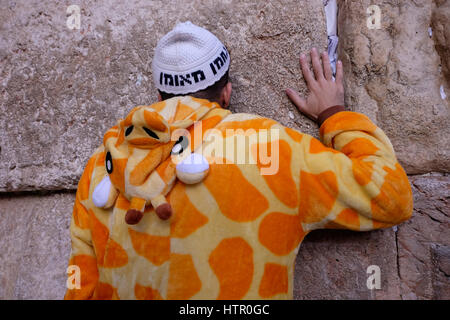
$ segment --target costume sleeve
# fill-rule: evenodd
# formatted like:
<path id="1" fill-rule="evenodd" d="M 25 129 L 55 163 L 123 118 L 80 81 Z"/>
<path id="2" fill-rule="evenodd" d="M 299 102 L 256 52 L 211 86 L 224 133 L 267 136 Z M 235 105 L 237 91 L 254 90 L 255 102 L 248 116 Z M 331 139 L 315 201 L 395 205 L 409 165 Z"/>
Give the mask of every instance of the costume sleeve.
<path id="1" fill-rule="evenodd" d="M 95 153 L 89 160 L 81 177 L 77 189 L 70 229 L 72 248 L 70 259 L 68 265 L 68 272 L 67 289 L 64 299 L 71 300 L 87 299 L 91 298 L 98 281 L 98 274 L 96 254 L 93 247 L 89 219 L 89 212 L 87 206 L 87 201 L 89 197 L 91 179 L 97 156 Z M 77 275 L 80 281 L 77 282 Z M 75 274 L 79 271 L 78 275 Z"/>
<path id="2" fill-rule="evenodd" d="M 307 224 L 309 230 L 324 228 L 348 229 L 361 231 L 393 226 L 406 220 L 411 216 L 413 203 L 411 188 L 406 173 L 397 161 L 392 145 L 383 131 L 374 124 L 365 115 L 354 112 L 343 111 L 335 114 L 325 120 L 320 127 L 320 137 L 322 142 L 310 136 L 305 135 L 302 140 L 301 146 L 304 156 L 300 174 L 300 197 L 299 212 L 303 224 Z"/>

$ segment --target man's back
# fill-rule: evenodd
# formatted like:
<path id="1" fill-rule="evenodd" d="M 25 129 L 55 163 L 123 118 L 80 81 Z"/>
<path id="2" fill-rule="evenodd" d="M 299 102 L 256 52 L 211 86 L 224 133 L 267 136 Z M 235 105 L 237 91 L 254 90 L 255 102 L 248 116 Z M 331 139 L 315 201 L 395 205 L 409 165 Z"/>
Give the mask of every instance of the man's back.
<path id="1" fill-rule="evenodd" d="M 205 180 L 189 186 L 177 180 L 167 196 L 174 213 L 168 220 L 159 219 L 151 206 L 146 207 L 142 220 L 136 225 L 125 224 L 125 217 L 131 201 L 119 192 L 113 207 L 106 209 L 96 207 L 91 199 L 94 190 L 107 174 L 104 148 L 100 147 L 89 161 L 79 185 L 71 225 L 73 248 L 70 264 L 78 265 L 81 270 L 81 289 L 68 290 L 65 298 L 146 299 L 229 299 L 292 298 L 293 266 L 300 243 L 309 231 L 322 228 L 346 228 L 354 230 L 369 230 L 393 225 L 408 218 L 412 210 L 411 190 L 406 176 L 396 159 L 391 144 L 382 131 L 363 115 L 351 112 L 339 112 L 326 120 L 321 127 L 321 136 L 325 146 L 317 139 L 282 126 L 273 120 L 245 114 L 224 115 L 220 121 L 213 124 L 207 114 L 200 122 L 204 123 L 202 153 L 211 165 Z"/>

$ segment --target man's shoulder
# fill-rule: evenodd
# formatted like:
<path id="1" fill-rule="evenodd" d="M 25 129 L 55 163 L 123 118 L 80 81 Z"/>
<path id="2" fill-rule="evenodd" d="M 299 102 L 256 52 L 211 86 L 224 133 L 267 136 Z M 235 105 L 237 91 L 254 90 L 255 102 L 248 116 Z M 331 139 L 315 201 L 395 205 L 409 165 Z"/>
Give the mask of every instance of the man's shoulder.
<path id="1" fill-rule="evenodd" d="M 276 124 L 281 125 L 277 121 L 270 118 L 264 117 L 260 115 L 248 113 L 231 113 L 225 117 L 219 124 L 233 123 L 237 125 L 241 125 L 246 127 L 250 127 L 254 126 L 256 128 L 262 127 L 260 126 L 268 127 Z"/>
<path id="2" fill-rule="evenodd" d="M 239 130 L 237 129 L 258 131 L 265 130 L 278 130 L 285 131 L 290 137 L 295 136 L 295 140 L 298 142 L 300 140 L 299 136 L 305 135 L 301 132 L 299 130 L 288 127 L 275 120 L 274 119 L 255 114 L 247 113 L 231 113 L 223 119 L 215 128 L 222 131 L 225 130 L 232 129 Z"/>

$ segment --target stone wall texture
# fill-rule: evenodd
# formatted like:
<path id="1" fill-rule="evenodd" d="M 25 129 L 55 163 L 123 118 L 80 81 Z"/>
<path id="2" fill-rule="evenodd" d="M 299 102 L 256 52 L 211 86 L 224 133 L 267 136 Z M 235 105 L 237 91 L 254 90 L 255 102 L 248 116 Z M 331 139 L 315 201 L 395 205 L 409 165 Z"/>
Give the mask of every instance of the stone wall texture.
<path id="1" fill-rule="evenodd" d="M 65 290 L 65 271 L 70 250 L 69 225 L 76 186 L 88 157 L 101 141 L 103 133 L 134 106 L 153 102 L 157 99 L 151 73 L 151 61 L 156 41 L 178 22 L 189 20 L 212 31 L 226 44 L 232 57 L 230 76 L 233 86 L 232 111 L 256 113 L 275 119 L 286 125 L 317 136 L 317 126 L 299 114 L 285 96 L 283 88 L 292 87 L 307 93 L 298 65 L 298 55 L 314 46 L 323 51 L 327 45 L 326 26 L 322 0 L 238 1 L 186 0 L 76 1 L 0 0 L 0 299 L 61 299 Z M 384 130 L 391 139 L 400 161 L 410 176 L 415 201 L 413 218 L 398 227 L 373 232 L 319 231 L 309 234 L 301 248 L 296 262 L 294 296 L 298 299 L 450 299 L 450 176 L 450 105 L 450 0 L 339 0 L 338 32 L 340 41 L 338 51 L 346 72 L 346 102 L 352 109 L 366 114 Z M 77 3 L 81 10 L 81 29 L 71 30 L 67 26 L 67 6 Z M 369 265 L 379 265 L 381 272 L 381 289 L 369 290 L 366 285 Z M 381 11 L 381 29 L 369 29 L 367 7 L 377 4 Z M 440 87 L 448 97 L 442 99 Z"/>

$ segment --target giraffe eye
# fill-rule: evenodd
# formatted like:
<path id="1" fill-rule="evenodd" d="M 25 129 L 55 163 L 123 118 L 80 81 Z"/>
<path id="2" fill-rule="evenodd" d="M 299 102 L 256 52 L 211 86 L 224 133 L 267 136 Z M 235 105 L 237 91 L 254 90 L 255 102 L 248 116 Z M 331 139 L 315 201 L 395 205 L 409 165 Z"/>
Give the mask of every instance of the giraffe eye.
<path id="1" fill-rule="evenodd" d="M 127 128 L 125 132 L 125 136 L 128 136 L 133 130 L 134 126 L 132 124 L 131 126 Z"/>
<path id="2" fill-rule="evenodd" d="M 180 154 L 185 150 L 188 148 L 189 144 L 188 138 L 184 136 L 180 136 L 179 138 L 173 147 L 171 153 L 173 154 L 171 155 L 176 155 Z"/>
<path id="3" fill-rule="evenodd" d="M 112 157 L 110 152 L 107 152 L 105 162 L 106 169 L 109 175 L 110 174 L 113 172 L 113 168 Z"/>
<path id="4" fill-rule="evenodd" d="M 158 139 L 159 139 L 158 135 L 153 131 L 145 127 L 143 127 L 143 128 L 148 135 L 153 138 Z"/>

